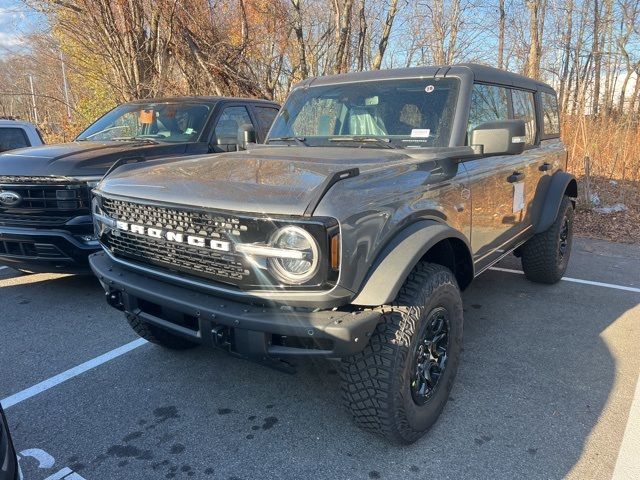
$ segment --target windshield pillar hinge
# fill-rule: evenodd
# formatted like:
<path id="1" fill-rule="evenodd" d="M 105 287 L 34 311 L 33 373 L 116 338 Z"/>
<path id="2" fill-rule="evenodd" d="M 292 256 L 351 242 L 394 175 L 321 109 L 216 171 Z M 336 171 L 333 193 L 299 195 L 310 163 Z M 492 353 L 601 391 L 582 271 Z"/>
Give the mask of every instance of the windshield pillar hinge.
<path id="1" fill-rule="evenodd" d="M 311 200 L 304 212 L 303 216 L 307 217 L 311 217 L 324 196 L 334 184 L 342 180 L 358 176 L 360 172 L 358 167 L 340 171 L 339 171 L 332 174 L 331 176 L 327 177 L 323 183 L 317 187 L 313 193 Z"/>

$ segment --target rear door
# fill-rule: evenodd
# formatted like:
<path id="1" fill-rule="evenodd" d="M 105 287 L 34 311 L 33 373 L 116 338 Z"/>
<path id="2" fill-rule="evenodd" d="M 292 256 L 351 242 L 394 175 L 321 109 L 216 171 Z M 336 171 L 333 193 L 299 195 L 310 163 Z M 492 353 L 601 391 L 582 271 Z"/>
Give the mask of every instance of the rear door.
<path id="1" fill-rule="evenodd" d="M 472 228 L 471 241 L 474 259 L 479 270 L 490 264 L 505 253 L 509 248 L 522 234 L 526 228 L 526 188 L 527 160 L 522 155 L 504 155 L 473 159 L 464 163 L 470 185 L 472 205 Z M 511 92 L 507 87 L 477 83 L 473 88 L 469 118 L 468 134 L 476 127 L 485 122 L 512 118 Z"/>
<path id="2" fill-rule="evenodd" d="M 522 213 L 523 230 L 530 229 L 535 218 L 534 201 L 541 179 L 550 169 L 550 165 L 545 166 L 548 156 L 541 147 L 540 136 L 540 130 L 538 124 L 538 117 L 536 113 L 534 92 L 517 89 L 512 89 L 513 118 L 525 120 L 526 136 L 525 149 L 522 155 L 522 165 L 520 170 L 524 175 L 524 206 Z"/>

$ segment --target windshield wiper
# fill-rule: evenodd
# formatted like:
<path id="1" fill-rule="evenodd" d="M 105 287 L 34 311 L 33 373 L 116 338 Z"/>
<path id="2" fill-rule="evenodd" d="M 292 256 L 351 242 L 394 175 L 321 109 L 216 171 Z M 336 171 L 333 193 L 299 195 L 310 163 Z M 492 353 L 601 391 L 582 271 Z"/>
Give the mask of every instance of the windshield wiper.
<path id="1" fill-rule="evenodd" d="M 112 138 L 112 140 L 117 141 L 142 141 L 150 143 L 156 144 L 159 142 L 155 139 L 154 139 L 147 137 L 134 136 L 130 137 L 120 137 Z"/>
<path id="2" fill-rule="evenodd" d="M 269 143 L 273 141 L 295 142 L 299 145 L 308 146 L 308 144 L 305 137 L 297 136 L 284 136 L 280 137 L 273 137 L 268 139 L 266 143 Z"/>
<path id="3" fill-rule="evenodd" d="M 397 148 L 389 142 L 392 142 L 387 138 L 374 137 L 358 136 L 343 136 L 339 137 L 332 137 L 327 140 L 330 142 L 352 142 L 364 144 L 369 143 L 375 144 L 385 148 L 393 149 Z"/>

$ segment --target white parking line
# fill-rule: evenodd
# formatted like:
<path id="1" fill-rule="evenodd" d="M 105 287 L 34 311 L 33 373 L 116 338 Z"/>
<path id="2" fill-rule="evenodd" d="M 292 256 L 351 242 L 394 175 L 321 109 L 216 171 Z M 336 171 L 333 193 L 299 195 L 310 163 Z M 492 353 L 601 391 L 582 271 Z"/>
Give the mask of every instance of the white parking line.
<path id="1" fill-rule="evenodd" d="M 0 400 L 0 404 L 6 409 L 43 392 L 100 365 L 127 353 L 147 343 L 144 339 L 140 338 L 79 365 L 15 394 Z"/>
<path id="2" fill-rule="evenodd" d="M 602 287 L 620 290 L 633 292 L 640 293 L 640 288 L 626 286 L 607 283 L 586 280 L 569 277 L 562 277 L 561 280 L 570 282 Z M 490 270 L 498 271 L 502 272 L 518 274 L 524 274 L 524 272 L 517 270 L 498 267 L 491 267 Z"/>
<path id="3" fill-rule="evenodd" d="M 635 480 L 640 478 L 640 447 L 640 375 L 636 382 L 636 387 L 625 430 L 612 477 L 613 480 Z M 564 277 L 560 280 L 632 292 L 640 293 L 640 288 L 631 287 L 613 284 L 585 280 L 568 277 Z M 516 274 L 524 274 L 524 272 L 517 270 L 498 267 L 491 267 L 490 270 Z"/>
<path id="4" fill-rule="evenodd" d="M 637 382 L 634 396 L 630 410 L 626 427 L 612 478 L 616 480 L 636 479 L 640 478 L 640 380 L 640 376 Z"/>

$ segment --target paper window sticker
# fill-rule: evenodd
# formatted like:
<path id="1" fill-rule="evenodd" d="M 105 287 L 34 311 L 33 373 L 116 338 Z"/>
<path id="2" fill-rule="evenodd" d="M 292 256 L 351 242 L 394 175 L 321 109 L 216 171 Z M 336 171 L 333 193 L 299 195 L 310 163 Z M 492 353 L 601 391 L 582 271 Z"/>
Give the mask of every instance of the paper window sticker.
<path id="1" fill-rule="evenodd" d="M 142 110 L 139 115 L 139 122 L 142 124 L 149 124 L 153 123 L 153 119 L 154 111 L 152 110 Z"/>
<path id="2" fill-rule="evenodd" d="M 411 132 L 411 137 L 414 138 L 428 138 L 430 135 L 430 129 L 412 129 Z"/>
<path id="3" fill-rule="evenodd" d="M 513 213 L 521 212 L 525 207 L 525 186 L 524 182 L 519 182 L 514 184 L 513 193 Z"/>

